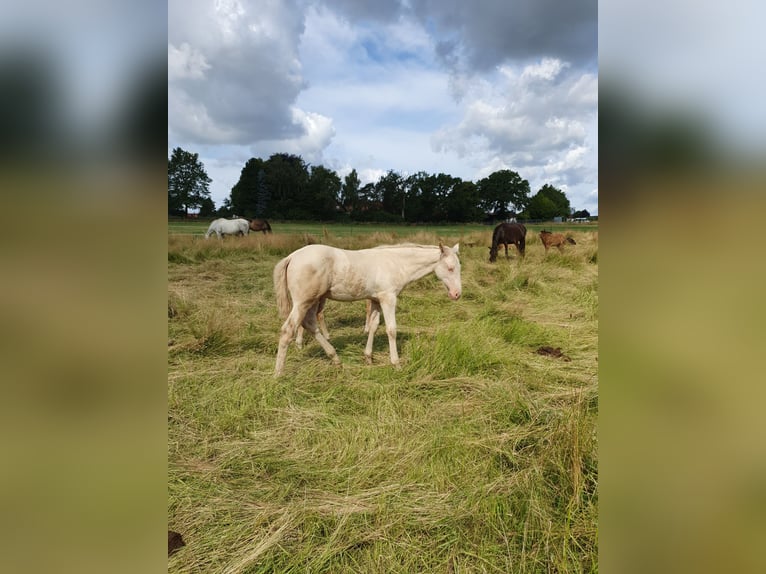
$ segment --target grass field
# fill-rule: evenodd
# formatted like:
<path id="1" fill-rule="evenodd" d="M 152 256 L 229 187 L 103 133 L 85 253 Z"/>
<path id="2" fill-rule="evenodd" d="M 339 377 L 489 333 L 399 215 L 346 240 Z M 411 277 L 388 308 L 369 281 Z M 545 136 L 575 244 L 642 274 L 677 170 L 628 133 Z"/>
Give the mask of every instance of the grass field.
<path id="1" fill-rule="evenodd" d="M 182 533 L 187 545 L 169 559 L 169 572 L 322 572 L 334 573 L 597 572 L 597 417 L 598 233 L 578 227 L 572 234 L 578 244 L 546 256 L 535 232 L 528 233 L 527 258 L 487 262 L 491 227 L 403 228 L 345 235 L 334 227 L 300 225 L 292 234 L 274 225 L 275 234 L 218 240 L 171 233 L 168 239 L 168 475 L 168 527 Z M 372 367 L 363 364 L 365 302 L 326 304 L 326 320 L 343 366 L 335 368 L 310 336 L 302 350 L 290 345 L 284 378 L 272 378 L 279 327 L 271 276 L 275 262 L 307 241 L 306 232 L 315 240 L 345 248 L 362 248 L 404 239 L 420 243 L 461 242 L 463 297 L 450 302 L 442 285 L 432 274 L 408 286 L 400 296 L 397 315 L 401 370 L 390 367 L 385 330 L 377 330 Z M 542 346 L 560 348 L 564 357 L 537 354 Z"/>

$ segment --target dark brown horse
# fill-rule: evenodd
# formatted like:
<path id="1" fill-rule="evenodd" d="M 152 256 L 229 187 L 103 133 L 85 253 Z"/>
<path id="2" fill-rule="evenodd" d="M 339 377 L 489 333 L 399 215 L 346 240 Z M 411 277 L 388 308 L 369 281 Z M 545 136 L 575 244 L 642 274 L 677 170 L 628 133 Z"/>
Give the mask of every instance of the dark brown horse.
<path id="1" fill-rule="evenodd" d="M 525 238 L 527 230 L 523 224 L 517 223 L 501 223 L 494 228 L 492 240 L 492 246 L 489 248 L 490 252 L 489 262 L 495 262 L 500 244 L 504 244 L 506 259 L 508 256 L 508 245 L 511 244 L 515 245 L 522 259 L 525 254 Z"/>
<path id="2" fill-rule="evenodd" d="M 272 233 L 272 229 L 268 222 L 264 219 L 254 219 L 249 221 L 249 229 L 256 232 L 261 230 L 264 234 L 268 233 Z"/>

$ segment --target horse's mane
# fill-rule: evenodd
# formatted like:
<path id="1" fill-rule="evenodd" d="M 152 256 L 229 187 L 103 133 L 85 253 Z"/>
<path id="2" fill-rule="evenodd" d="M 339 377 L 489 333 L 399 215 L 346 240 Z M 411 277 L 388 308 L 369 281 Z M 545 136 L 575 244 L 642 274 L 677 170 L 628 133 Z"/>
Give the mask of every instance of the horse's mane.
<path id="1" fill-rule="evenodd" d="M 380 245 L 373 248 L 375 249 L 379 249 L 398 248 L 402 247 L 419 248 L 426 248 L 431 249 L 439 247 L 436 245 L 429 245 L 410 243 L 402 243 L 398 244 L 390 244 Z"/>

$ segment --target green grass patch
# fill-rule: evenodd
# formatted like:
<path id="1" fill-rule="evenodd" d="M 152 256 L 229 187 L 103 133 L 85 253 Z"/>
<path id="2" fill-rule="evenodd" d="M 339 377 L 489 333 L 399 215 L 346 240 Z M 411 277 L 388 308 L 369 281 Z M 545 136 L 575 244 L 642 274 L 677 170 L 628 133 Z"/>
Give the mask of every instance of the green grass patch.
<path id="1" fill-rule="evenodd" d="M 346 235 L 331 226 L 305 226 L 287 234 L 274 224 L 275 234 L 219 240 L 171 234 L 168 239 L 168 522 L 171 529 L 181 532 L 187 545 L 169 559 L 169 572 L 349 572 L 597 572 L 598 461 L 596 430 L 598 411 L 597 364 L 598 290 L 597 231 L 574 231 L 577 242 L 564 253 L 545 256 L 539 241 L 528 243 L 527 258 L 488 262 L 485 242 L 492 228 L 416 229 L 408 236 L 401 228 L 365 230 Z M 277 260 L 312 239 L 349 249 L 399 241 L 476 243 L 461 247 L 463 297 L 450 302 L 440 281 L 428 276 L 403 290 L 397 310 L 400 369 L 391 366 L 383 321 L 374 339 L 373 365 L 363 363 L 365 302 L 326 304 L 326 321 L 343 367 L 334 367 L 310 335 L 303 348 L 289 347 L 285 376 L 276 381 L 272 376 L 280 325 L 270 277 Z M 569 360 L 536 354 L 542 345 L 561 348 Z"/>

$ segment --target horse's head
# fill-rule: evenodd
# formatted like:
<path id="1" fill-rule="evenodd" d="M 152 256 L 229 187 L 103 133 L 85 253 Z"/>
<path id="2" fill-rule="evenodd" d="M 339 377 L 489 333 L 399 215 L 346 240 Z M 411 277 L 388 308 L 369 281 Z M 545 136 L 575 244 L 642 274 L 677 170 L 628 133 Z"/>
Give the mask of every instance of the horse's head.
<path id="1" fill-rule="evenodd" d="M 493 247 L 489 247 L 490 256 L 489 257 L 489 262 L 495 262 L 497 258 L 497 255 L 498 249 L 496 245 L 491 246 Z"/>
<path id="2" fill-rule="evenodd" d="M 439 261 L 434 269 L 435 274 L 444 284 L 447 289 L 450 299 L 456 300 L 460 298 L 462 292 L 461 277 L 461 266 L 458 256 L 459 248 L 459 244 L 455 244 L 451 249 L 441 243 L 439 245 L 441 252 Z"/>

